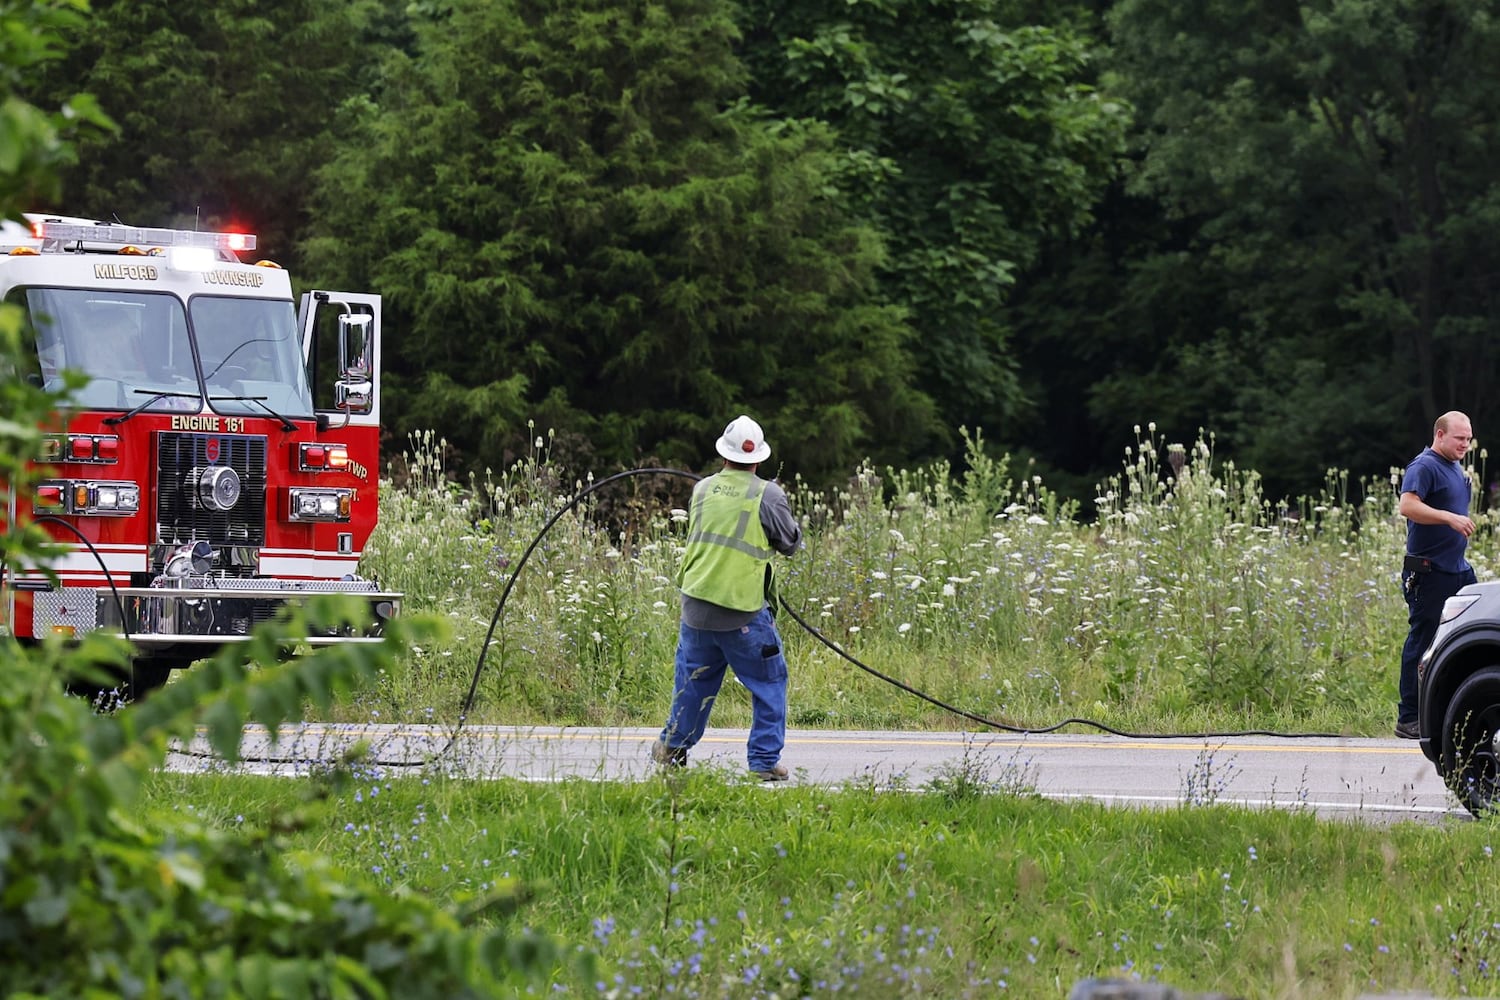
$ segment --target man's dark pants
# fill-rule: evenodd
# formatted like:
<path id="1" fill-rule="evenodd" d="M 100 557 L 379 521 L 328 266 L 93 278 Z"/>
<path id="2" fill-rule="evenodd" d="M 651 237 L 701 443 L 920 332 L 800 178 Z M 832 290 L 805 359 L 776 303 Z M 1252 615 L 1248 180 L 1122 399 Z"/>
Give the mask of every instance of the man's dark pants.
<path id="1" fill-rule="evenodd" d="M 1399 690 L 1398 723 L 1416 721 L 1418 708 L 1418 662 L 1432 641 L 1439 624 L 1444 603 L 1464 586 L 1477 581 L 1474 571 L 1470 569 L 1461 573 L 1447 573 L 1435 570 L 1424 573 L 1408 570 L 1402 573 L 1403 591 L 1409 611 L 1410 630 L 1402 651 Z"/>

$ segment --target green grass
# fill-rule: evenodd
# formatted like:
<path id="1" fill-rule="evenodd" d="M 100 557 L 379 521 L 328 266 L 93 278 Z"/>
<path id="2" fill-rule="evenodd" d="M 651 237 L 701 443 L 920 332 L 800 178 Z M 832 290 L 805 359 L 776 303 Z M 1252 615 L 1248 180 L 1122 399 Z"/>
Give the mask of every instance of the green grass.
<path id="1" fill-rule="evenodd" d="M 315 850 L 391 888 L 461 905 L 494 892 L 519 891 L 529 898 L 507 929 L 539 931 L 597 957 L 591 973 L 561 968 L 537 995 L 733 997 L 852 996 L 1062 996 L 1080 978 L 1118 976 L 1246 997 L 1347 998 L 1370 992 L 1420 990 L 1445 995 L 1495 995 L 1500 936 L 1495 823 L 1378 826 L 1322 821 L 1303 811 L 1257 811 L 1219 805 L 1142 810 L 1055 803 L 1030 795 L 1018 776 L 987 783 L 977 754 L 922 790 L 747 785 L 730 773 L 702 768 L 636 783 L 465 781 L 440 777 L 360 777 L 323 788 L 328 797 L 293 825 L 278 821 L 307 796 L 308 783 L 281 779 L 161 774 L 142 806 L 189 810 L 210 824 L 276 829 L 274 850 Z"/>
<path id="2" fill-rule="evenodd" d="M 141 809 L 189 809 L 211 823 L 267 829 L 283 850 L 315 850 L 389 887 L 467 906 L 498 891 L 527 895 L 513 929 L 532 928 L 597 957 L 592 975 L 560 968 L 556 985 L 572 996 L 1060 996 L 1083 977 L 1127 976 L 1250 997 L 1322 998 L 1406 990 L 1493 996 L 1500 926 L 1493 821 L 1379 827 L 1217 805 L 1214 787 L 1189 788 L 1184 807 L 1145 811 L 1052 803 L 1028 794 L 1025 772 L 971 755 L 928 787 L 759 788 L 712 767 L 633 784 L 365 776 L 341 787 L 224 775 L 159 775 Z M 972 440 L 967 472 L 856 469 L 845 488 L 824 494 L 787 482 L 808 548 L 783 566 L 783 597 L 830 640 L 887 674 L 972 713 L 1023 727 L 1079 715 L 1137 732 L 1271 729 L 1389 735 L 1405 613 L 1397 585 L 1402 532 L 1391 481 L 1361 483 L 1357 499 L 1335 471 L 1320 495 L 1284 505 L 1261 496 L 1258 476 L 1216 464 L 1208 444 L 1177 448 L 1141 435 L 1087 518 Z M 627 480 L 560 520 L 521 574 L 491 644 L 469 723 L 658 726 L 669 702 L 677 619 L 675 573 L 688 483 Z M 335 720 L 455 724 L 500 595 L 541 526 L 585 486 L 549 463 L 545 441 L 511 469 L 458 488 L 442 475 L 442 442 L 422 435 L 402 461 L 401 487 L 382 483 L 382 524 L 366 553 L 367 570 L 407 594 L 406 609 L 447 618 L 451 634 L 331 713 Z M 792 728 L 973 729 L 972 724 L 861 672 L 785 619 Z M 1483 513 L 1469 551 L 1482 579 L 1496 575 L 1496 514 Z M 716 726 L 747 726 L 745 700 L 727 698 L 715 708 Z M 329 798 L 303 809 L 310 786 Z"/>

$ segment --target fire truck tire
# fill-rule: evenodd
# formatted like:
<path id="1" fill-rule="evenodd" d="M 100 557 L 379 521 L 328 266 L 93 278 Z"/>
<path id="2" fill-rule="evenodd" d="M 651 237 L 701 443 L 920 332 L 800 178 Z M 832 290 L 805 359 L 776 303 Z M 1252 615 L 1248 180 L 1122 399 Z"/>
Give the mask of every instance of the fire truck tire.
<path id="1" fill-rule="evenodd" d="M 171 671 L 178 664 L 170 658 L 141 658 L 133 659 L 129 675 L 125 680 L 129 699 L 133 701 L 142 699 L 152 691 L 165 685 L 170 677 Z"/>
<path id="2" fill-rule="evenodd" d="M 174 666 L 186 666 L 169 659 L 151 658 L 135 658 L 128 667 L 110 669 L 114 681 L 107 683 L 95 680 L 83 680 L 77 677 L 67 678 L 65 686 L 70 694 L 86 698 L 100 706 L 117 707 L 122 703 L 139 700 L 166 683 Z"/>

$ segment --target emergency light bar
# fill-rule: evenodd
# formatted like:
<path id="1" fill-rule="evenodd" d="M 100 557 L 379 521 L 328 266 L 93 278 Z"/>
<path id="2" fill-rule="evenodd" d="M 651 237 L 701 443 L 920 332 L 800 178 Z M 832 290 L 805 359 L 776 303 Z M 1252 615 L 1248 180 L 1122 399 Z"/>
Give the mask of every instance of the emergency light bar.
<path id="1" fill-rule="evenodd" d="M 256 235 L 250 234 L 132 227 L 115 224 L 86 224 L 53 220 L 37 220 L 32 223 L 32 234 L 34 238 L 48 242 L 66 243 L 75 241 L 161 247 L 193 247 L 214 250 L 247 251 L 256 249 Z"/>

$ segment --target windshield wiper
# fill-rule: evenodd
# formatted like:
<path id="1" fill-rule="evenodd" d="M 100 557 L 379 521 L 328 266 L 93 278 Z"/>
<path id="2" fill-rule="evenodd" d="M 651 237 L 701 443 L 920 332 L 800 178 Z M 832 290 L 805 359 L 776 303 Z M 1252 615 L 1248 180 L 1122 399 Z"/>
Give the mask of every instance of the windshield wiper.
<path id="1" fill-rule="evenodd" d="M 227 396 L 208 396 L 210 403 L 225 401 L 240 401 L 254 403 L 271 416 L 281 421 L 281 429 L 286 432 L 296 431 L 297 426 L 286 417 L 272 409 L 264 401 L 269 397 L 263 396 L 231 395 Z"/>
<path id="2" fill-rule="evenodd" d="M 106 418 L 101 422 L 106 425 L 118 425 L 130 419 L 162 399 L 171 397 L 201 400 L 201 394 L 193 392 L 169 391 L 157 391 L 142 389 L 136 389 L 132 391 L 137 394 L 148 394 L 149 398 L 137 406 L 118 416 Z"/>

